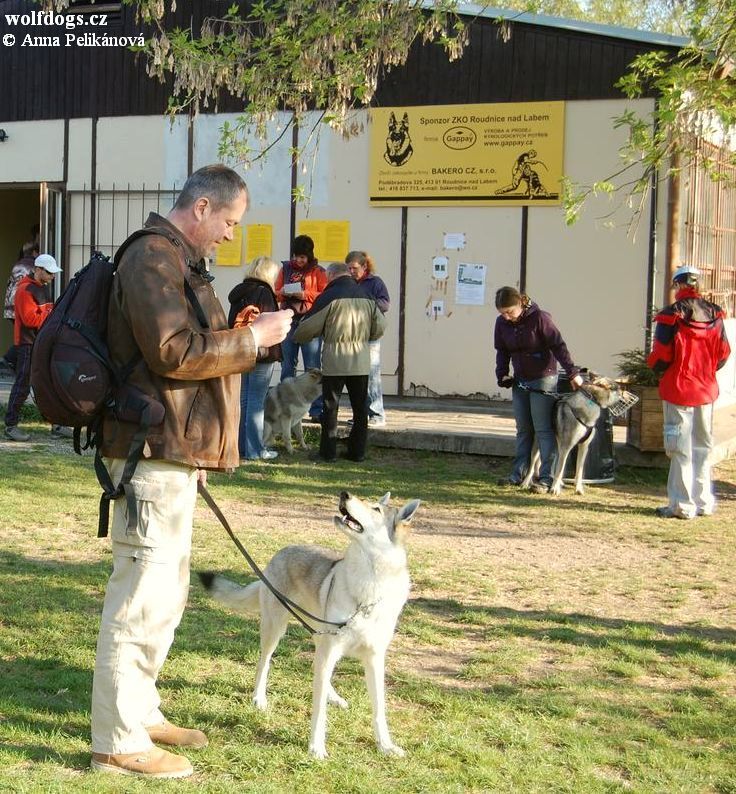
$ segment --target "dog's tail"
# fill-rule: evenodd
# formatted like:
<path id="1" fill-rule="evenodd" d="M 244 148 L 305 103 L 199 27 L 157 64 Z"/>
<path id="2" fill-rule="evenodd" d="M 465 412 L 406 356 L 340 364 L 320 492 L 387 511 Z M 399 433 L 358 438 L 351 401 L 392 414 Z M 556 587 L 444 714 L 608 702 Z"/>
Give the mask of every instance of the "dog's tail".
<path id="1" fill-rule="evenodd" d="M 204 587 L 216 601 L 236 611 L 246 613 L 257 613 L 259 609 L 259 594 L 261 587 L 261 583 L 257 581 L 251 583 L 246 586 L 242 586 L 222 576 L 209 572 L 200 572 L 199 577 Z"/>

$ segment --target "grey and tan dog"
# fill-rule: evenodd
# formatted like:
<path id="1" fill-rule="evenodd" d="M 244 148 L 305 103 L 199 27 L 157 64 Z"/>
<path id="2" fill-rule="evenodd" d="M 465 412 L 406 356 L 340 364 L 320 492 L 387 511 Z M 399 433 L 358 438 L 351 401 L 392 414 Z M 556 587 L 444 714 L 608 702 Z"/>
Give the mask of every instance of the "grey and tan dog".
<path id="1" fill-rule="evenodd" d="M 264 402 L 264 424 L 263 443 L 266 448 L 277 435 L 281 436 L 288 454 L 294 453 L 291 437 L 293 433 L 301 449 L 307 449 L 303 434 L 302 419 L 311 404 L 321 392 L 322 375 L 319 369 L 309 369 L 295 378 L 287 378 L 269 391 Z"/>
<path id="2" fill-rule="evenodd" d="M 575 392 L 560 395 L 554 407 L 553 421 L 557 443 L 557 458 L 550 493 L 557 495 L 561 493 L 563 485 L 563 476 L 568 457 L 574 448 L 577 447 L 577 455 L 575 477 L 575 493 L 580 494 L 584 493 L 583 482 L 584 467 L 590 444 L 594 437 L 597 422 L 603 408 L 612 408 L 618 404 L 629 404 L 633 396 L 623 390 L 617 382 L 588 371 L 585 383 Z M 520 485 L 521 488 L 529 488 L 539 463 L 539 453 L 535 443 L 534 451 L 528 473 Z"/>
<path id="3" fill-rule="evenodd" d="M 404 751 L 392 742 L 386 719 L 384 681 L 385 655 L 409 592 L 410 583 L 404 542 L 409 532 L 409 524 L 421 502 L 415 499 L 398 508 L 389 506 L 389 492 L 377 502 L 366 502 L 344 491 L 339 500 L 339 514 L 333 523 L 351 540 L 344 554 L 325 548 L 309 545 L 287 547 L 277 552 L 264 570 L 265 577 L 278 591 L 313 615 L 343 625 L 341 629 L 304 618 L 313 625 L 315 648 L 312 721 L 309 751 L 317 758 L 326 758 L 326 715 L 328 701 L 345 709 L 348 705 L 332 688 L 331 678 L 335 665 L 345 654 L 362 662 L 373 711 L 373 727 L 378 750 L 386 754 L 403 755 Z M 288 624 L 291 615 L 260 580 L 243 587 L 222 577 L 210 574 L 199 574 L 204 585 L 217 601 L 239 612 L 260 614 L 260 655 L 257 667 L 253 701 L 257 708 L 265 710 L 267 706 L 266 684 L 271 657 Z"/>

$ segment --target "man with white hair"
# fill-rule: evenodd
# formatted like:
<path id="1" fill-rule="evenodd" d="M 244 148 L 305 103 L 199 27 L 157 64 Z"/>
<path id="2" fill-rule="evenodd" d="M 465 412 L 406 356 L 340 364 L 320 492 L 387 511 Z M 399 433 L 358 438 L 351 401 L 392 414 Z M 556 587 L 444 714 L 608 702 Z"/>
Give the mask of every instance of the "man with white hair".
<path id="1" fill-rule="evenodd" d="M 715 501 L 711 481 L 710 453 L 713 445 L 712 431 L 713 405 L 719 393 L 716 372 L 726 363 L 730 350 L 723 321 L 724 313 L 720 307 L 704 299 L 699 292 L 700 271 L 692 265 L 683 265 L 676 270 L 672 279 L 676 301 L 657 314 L 654 345 L 647 361 L 649 367 L 660 375 L 659 394 L 663 401 L 664 419 L 664 446 L 670 462 L 667 490 L 669 503 L 655 510 L 660 517 L 684 519 L 710 515 L 715 511 Z"/>
<path id="2" fill-rule="evenodd" d="M 32 345 L 39 329 L 50 313 L 53 306 L 48 287 L 61 270 L 52 256 L 48 254 L 42 254 L 35 259 L 32 273 L 22 278 L 17 287 L 14 302 L 15 315 L 14 328 L 14 340 L 17 350 L 16 376 L 9 399 L 5 421 L 5 438 L 17 442 L 25 442 L 30 439 L 30 435 L 18 427 L 20 411 L 30 392 L 30 365 Z"/>

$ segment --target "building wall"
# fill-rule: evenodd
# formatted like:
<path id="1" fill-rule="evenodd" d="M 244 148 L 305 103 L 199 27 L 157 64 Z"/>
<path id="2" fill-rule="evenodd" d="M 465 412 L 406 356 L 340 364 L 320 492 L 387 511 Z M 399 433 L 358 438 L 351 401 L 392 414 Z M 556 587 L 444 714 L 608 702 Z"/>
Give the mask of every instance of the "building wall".
<path id="1" fill-rule="evenodd" d="M 510 207 L 410 207 L 407 216 L 406 328 L 404 390 L 409 394 L 503 396 L 496 384 L 494 372 L 493 328 L 497 314 L 494 305 L 495 290 L 504 285 L 520 286 L 522 208 Z M 591 200 L 580 221 L 572 227 L 565 226 L 561 207 L 529 207 L 528 216 L 527 292 L 556 319 L 575 361 L 605 374 L 616 375 L 616 353 L 643 345 L 646 313 L 649 211 L 646 206 L 634 235 L 629 228 L 630 212 L 604 197 Z M 383 347 L 382 371 L 388 392 L 397 390 L 399 269 L 401 208 L 370 208 L 366 187 L 368 176 L 368 134 L 347 141 L 329 132 L 321 133 L 316 162 L 303 178 L 313 197 L 310 206 L 298 209 L 298 218 L 351 220 L 351 246 L 370 250 L 394 300 Z M 606 100 L 566 103 L 565 136 L 565 171 L 575 182 L 591 182 L 618 169 L 617 151 L 624 142 L 624 132 L 613 130 L 612 119 L 628 106 L 643 116 L 652 110 L 651 100 L 632 102 Z M 461 263 L 486 264 L 486 280 L 483 306 L 463 305 L 456 300 L 457 267 Z M 462 251 L 443 250 L 444 233 L 464 233 L 466 244 Z M 449 260 L 447 281 L 433 279 L 432 259 L 441 254 Z M 443 301 L 443 315 L 432 311 L 433 301 Z"/>
<path id="2" fill-rule="evenodd" d="M 496 316 L 493 297 L 498 286 L 520 284 L 522 207 L 412 207 L 407 210 L 404 376 L 405 393 L 504 396 L 495 384 L 492 334 Z M 649 218 L 646 206 L 634 236 L 628 232 L 629 210 L 616 208 L 604 197 L 592 200 L 577 225 L 566 227 L 560 207 L 528 207 L 527 292 L 556 319 L 576 363 L 614 375 L 617 352 L 644 344 Z M 368 250 L 377 262 L 377 272 L 386 282 L 393 301 L 383 346 L 382 368 L 386 393 L 398 392 L 401 208 L 370 208 L 368 201 L 368 116 L 363 112 L 364 133 L 348 141 L 324 128 L 318 141 L 308 142 L 311 118 L 302 125 L 299 140 L 315 155 L 299 178 L 312 200 L 296 207 L 296 227 L 302 219 L 349 221 L 349 247 Z M 156 117 L 100 119 L 96 130 L 96 176 L 100 190 L 95 241 L 107 253 L 112 253 L 130 230 L 138 228 L 151 209 L 166 213 L 186 177 L 189 130 L 184 120 L 171 127 L 167 119 Z M 591 182 L 615 170 L 624 133 L 613 129 L 612 118 L 629 106 L 644 116 L 652 109 L 651 101 L 596 100 L 565 103 L 565 171 L 574 181 Z M 252 202 L 244 223 L 264 223 L 273 226 L 273 257 L 287 259 L 290 245 L 291 129 L 284 131 L 289 117 L 282 113 L 273 122 L 267 137 L 274 144 L 266 159 L 243 173 L 250 186 Z M 93 126 L 89 118 L 69 121 L 68 159 L 68 239 L 71 247 L 68 274 L 84 264 L 89 255 L 90 231 L 90 181 L 92 177 Z M 63 172 L 63 121 L 8 124 L 10 134 L 24 146 L 12 166 L 27 179 L 58 180 Z M 225 114 L 198 117 L 193 128 L 193 168 L 215 161 L 222 124 L 236 118 Z M 483 305 L 461 305 L 456 299 L 456 270 L 461 262 L 487 265 Z M 213 266 L 215 286 L 224 305 L 229 291 L 242 279 L 242 267 Z M 440 254 L 449 258 L 448 278 L 445 282 L 433 279 L 432 258 Z M 444 233 L 464 233 L 466 242 L 462 251 L 445 251 Z M 659 198 L 659 228 L 664 228 L 666 197 Z M 432 312 L 433 301 L 442 301 L 443 314 Z M 658 254 L 658 271 L 664 272 L 662 245 Z"/>
<path id="3" fill-rule="evenodd" d="M 63 180 L 64 123 L 63 120 L 20 122 L 3 123 L 3 127 L 9 138 L 0 145 L 0 183 L 7 187 L 12 183 L 30 183 L 44 181 L 58 182 Z"/>

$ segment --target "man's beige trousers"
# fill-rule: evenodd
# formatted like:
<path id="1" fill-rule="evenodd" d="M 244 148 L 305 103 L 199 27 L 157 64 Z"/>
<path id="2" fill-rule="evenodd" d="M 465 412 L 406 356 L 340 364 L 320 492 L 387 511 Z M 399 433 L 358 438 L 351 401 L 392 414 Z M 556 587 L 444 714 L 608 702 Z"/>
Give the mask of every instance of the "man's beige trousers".
<path id="1" fill-rule="evenodd" d="M 113 570 L 107 586 L 98 641 L 92 695 L 91 723 L 93 752 L 114 754 L 139 752 L 150 748 L 152 743 L 144 727 L 163 722 L 156 681 L 172 642 L 187 600 L 188 591 L 193 513 L 197 494 L 196 470 L 187 466 L 160 461 L 140 460 L 132 480 L 138 509 L 138 524 L 134 531 L 127 531 L 127 507 L 125 497 L 115 500 L 111 529 Z M 125 460 L 106 460 L 114 484 L 120 480 Z"/>

